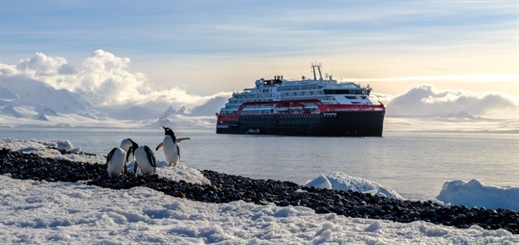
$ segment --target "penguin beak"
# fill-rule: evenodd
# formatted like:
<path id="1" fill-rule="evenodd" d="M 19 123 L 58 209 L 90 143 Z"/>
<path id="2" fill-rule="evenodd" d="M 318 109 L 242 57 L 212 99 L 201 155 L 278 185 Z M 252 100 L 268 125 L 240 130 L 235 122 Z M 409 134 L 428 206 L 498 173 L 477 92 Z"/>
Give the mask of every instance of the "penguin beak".
<path id="1" fill-rule="evenodd" d="M 166 127 L 162 126 L 163 129 L 166 130 Z"/>

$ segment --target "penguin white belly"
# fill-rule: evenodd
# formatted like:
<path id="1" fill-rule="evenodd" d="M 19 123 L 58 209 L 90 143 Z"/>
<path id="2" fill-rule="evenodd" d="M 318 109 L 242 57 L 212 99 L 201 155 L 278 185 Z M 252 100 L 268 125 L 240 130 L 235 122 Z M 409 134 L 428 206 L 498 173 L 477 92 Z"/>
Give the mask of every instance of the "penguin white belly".
<path id="1" fill-rule="evenodd" d="M 153 154 L 150 149 L 146 150 L 144 146 L 139 146 L 135 152 L 135 160 L 140 170 L 143 175 L 151 175 L 155 174 L 156 165 L 155 161 L 155 157 L 151 154 Z M 150 158 L 152 158 L 151 162 Z"/>
<path id="2" fill-rule="evenodd" d="M 166 160 L 169 164 L 175 166 L 179 161 L 179 155 L 177 145 L 170 136 L 165 136 L 164 140 L 163 141 L 163 149 Z"/>
<path id="3" fill-rule="evenodd" d="M 107 171 L 110 178 L 119 176 L 123 170 L 123 168 L 126 158 L 126 152 L 122 149 L 117 147 L 112 150 L 109 155 L 107 161 Z"/>

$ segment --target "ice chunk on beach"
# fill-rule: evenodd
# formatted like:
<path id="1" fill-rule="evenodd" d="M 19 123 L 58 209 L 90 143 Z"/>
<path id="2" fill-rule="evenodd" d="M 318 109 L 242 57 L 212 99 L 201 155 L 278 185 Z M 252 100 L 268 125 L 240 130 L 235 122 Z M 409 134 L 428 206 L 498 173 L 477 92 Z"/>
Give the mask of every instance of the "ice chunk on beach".
<path id="1" fill-rule="evenodd" d="M 484 207 L 488 209 L 495 209 L 499 208 L 508 209 L 519 211 L 519 187 L 512 186 L 506 187 L 502 187 L 482 184 L 481 182 L 475 179 L 471 179 L 468 183 L 461 180 L 456 180 L 445 182 L 440 193 L 436 198 L 436 199 L 445 203 L 445 204 L 460 205 L 464 205 L 468 207 Z"/>
<path id="2" fill-rule="evenodd" d="M 313 186 L 319 188 L 324 188 L 338 190 L 350 190 L 365 193 L 369 193 L 374 195 L 397 199 L 403 199 L 399 193 L 394 190 L 387 188 L 383 186 L 378 183 L 357 177 L 353 177 L 341 172 L 334 172 L 327 175 L 321 175 L 314 179 L 307 182 L 303 185 L 307 187 Z"/>

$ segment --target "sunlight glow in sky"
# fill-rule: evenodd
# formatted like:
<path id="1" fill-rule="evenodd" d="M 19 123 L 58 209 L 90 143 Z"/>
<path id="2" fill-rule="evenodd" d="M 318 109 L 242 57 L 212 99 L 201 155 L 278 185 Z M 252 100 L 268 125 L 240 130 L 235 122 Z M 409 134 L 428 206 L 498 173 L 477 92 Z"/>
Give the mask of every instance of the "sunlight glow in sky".
<path id="1" fill-rule="evenodd" d="M 310 73 L 310 63 L 316 61 L 323 63 L 323 71 L 337 78 L 355 78 L 359 80 L 380 79 L 375 90 L 384 93 L 404 92 L 424 78 L 431 77 L 430 82 L 454 89 L 493 90 L 519 95 L 518 46 L 518 3 L 513 1 L 461 1 L 455 2 L 433 1 L 398 1 L 340 2 L 334 1 L 304 2 L 192 1 L 153 2 L 85 1 L 2 1 L 0 3 L 0 64 L 15 64 L 39 52 L 54 57 L 64 57 L 75 67 L 81 67 L 84 58 L 100 49 L 131 60 L 130 71 L 143 73 L 150 82 L 169 88 L 179 87 L 191 93 L 203 96 L 223 92 L 236 91 L 252 85 L 257 78 L 282 75 L 286 78 L 299 78 Z M 444 83 L 454 82 L 452 88 Z M 495 86 L 495 82 L 508 82 Z"/>

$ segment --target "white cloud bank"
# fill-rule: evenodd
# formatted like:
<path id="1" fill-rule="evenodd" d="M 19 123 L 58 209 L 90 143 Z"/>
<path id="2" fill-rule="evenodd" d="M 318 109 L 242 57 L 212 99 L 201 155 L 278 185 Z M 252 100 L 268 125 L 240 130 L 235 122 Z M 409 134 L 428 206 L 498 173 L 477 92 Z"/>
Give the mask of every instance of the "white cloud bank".
<path id="1" fill-rule="evenodd" d="M 110 107 L 152 103 L 167 105 L 185 106 L 192 107 L 199 105 L 220 94 L 209 96 L 201 96 L 190 94 L 177 87 L 167 89 L 159 87 L 148 80 L 145 74 L 137 72 L 131 72 L 129 68 L 130 59 L 118 57 L 111 53 L 101 50 L 97 50 L 82 62 L 81 67 L 77 68 L 70 64 L 62 57 L 50 57 L 38 52 L 34 57 L 21 60 L 17 65 L 0 64 L 0 76 L 25 78 L 41 81 L 57 89 L 64 89 L 80 94 L 95 106 Z"/>
<path id="2" fill-rule="evenodd" d="M 380 95 L 381 101 L 386 102 L 388 116 L 430 117 L 458 117 L 471 118 L 472 116 L 490 118 L 513 118 L 517 119 L 519 115 L 519 97 L 504 93 L 493 92 L 481 93 L 475 93 L 470 91 L 460 90 L 442 90 L 436 89 L 433 85 L 425 84 L 411 89 L 405 93 L 396 96 Z"/>

